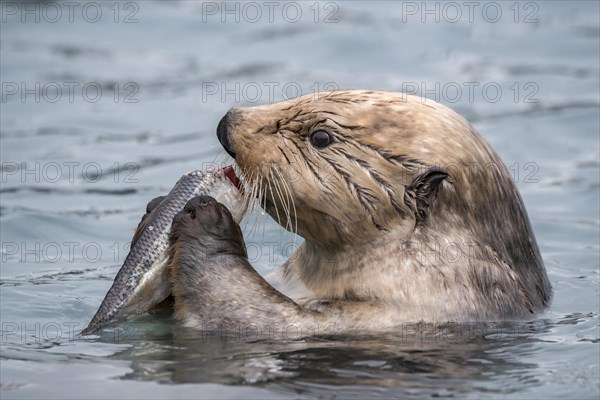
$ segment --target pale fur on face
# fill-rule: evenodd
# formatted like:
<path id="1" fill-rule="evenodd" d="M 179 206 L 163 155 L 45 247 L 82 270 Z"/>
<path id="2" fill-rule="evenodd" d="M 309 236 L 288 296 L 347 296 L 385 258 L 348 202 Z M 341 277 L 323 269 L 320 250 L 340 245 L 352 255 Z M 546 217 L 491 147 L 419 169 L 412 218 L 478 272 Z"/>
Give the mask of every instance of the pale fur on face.
<path id="1" fill-rule="evenodd" d="M 464 120 L 438 104 L 433 106 L 409 96 L 385 92 L 359 91 L 322 93 L 318 99 L 311 95 L 263 107 L 240 109 L 239 118 L 230 136 L 236 155 L 236 161 L 246 179 L 263 188 L 263 193 L 269 200 L 265 207 L 284 227 L 296 231 L 307 240 L 313 239 L 328 246 L 357 242 L 357 236 L 367 241 L 378 235 L 403 226 L 408 235 L 414 229 L 417 217 L 415 205 L 406 190 L 417 176 L 433 166 L 445 164 L 450 160 L 432 159 L 433 148 L 440 145 L 449 146 L 452 141 L 451 136 L 432 141 L 430 131 L 445 129 L 435 123 L 439 118 L 462 128 L 468 125 Z M 318 149 L 310 144 L 310 134 L 318 130 L 326 130 L 333 138 L 333 143 L 324 149 Z M 462 148 L 458 146 L 455 161 L 459 159 Z"/>

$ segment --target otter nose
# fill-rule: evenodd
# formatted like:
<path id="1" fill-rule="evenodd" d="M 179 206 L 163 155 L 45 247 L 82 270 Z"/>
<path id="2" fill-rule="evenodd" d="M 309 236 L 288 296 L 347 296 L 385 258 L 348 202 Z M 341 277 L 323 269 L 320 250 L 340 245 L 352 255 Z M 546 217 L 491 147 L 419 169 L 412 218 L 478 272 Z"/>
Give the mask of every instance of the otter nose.
<path id="1" fill-rule="evenodd" d="M 219 141 L 225 150 L 231 157 L 235 158 L 236 155 L 232 148 L 230 140 L 230 136 L 232 129 L 233 131 L 234 124 L 237 118 L 238 111 L 234 109 L 230 109 L 220 121 L 217 128 L 217 136 Z"/>

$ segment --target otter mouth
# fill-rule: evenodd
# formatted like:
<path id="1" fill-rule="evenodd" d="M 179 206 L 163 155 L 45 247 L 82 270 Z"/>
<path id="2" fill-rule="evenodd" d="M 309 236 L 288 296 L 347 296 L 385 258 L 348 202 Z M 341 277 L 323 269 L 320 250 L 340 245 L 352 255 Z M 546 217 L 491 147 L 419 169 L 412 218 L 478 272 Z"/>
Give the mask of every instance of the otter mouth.
<path id="1" fill-rule="evenodd" d="M 243 194 L 250 193 L 254 192 L 251 187 L 246 185 L 252 185 L 248 182 L 244 181 L 239 177 L 238 177 L 233 166 L 229 164 L 228 166 L 221 168 L 220 172 L 239 190 Z M 270 214 L 274 213 L 276 209 L 276 206 L 274 202 L 268 195 L 267 191 L 259 191 L 254 194 L 260 205 L 264 210 L 266 212 Z"/>
<path id="2" fill-rule="evenodd" d="M 243 187 L 242 182 L 238 177 L 235 172 L 234 167 L 230 165 L 223 168 L 222 167 L 222 172 L 225 177 L 240 191 L 243 191 Z"/>

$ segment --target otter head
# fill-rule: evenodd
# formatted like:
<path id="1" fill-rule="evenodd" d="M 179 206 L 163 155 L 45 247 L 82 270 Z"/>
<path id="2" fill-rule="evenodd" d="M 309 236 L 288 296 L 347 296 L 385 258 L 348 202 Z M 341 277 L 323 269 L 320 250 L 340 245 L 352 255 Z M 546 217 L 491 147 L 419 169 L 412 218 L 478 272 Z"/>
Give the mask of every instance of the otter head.
<path id="1" fill-rule="evenodd" d="M 432 265 L 439 268 L 416 268 L 421 271 L 455 271 L 487 294 L 496 290 L 499 271 L 511 270 L 506 275 L 519 282 L 521 293 L 538 293 L 523 303 L 531 310 L 542 308 L 549 301 L 551 290 L 524 206 L 508 171 L 498 156 L 466 120 L 451 110 L 437 103 L 401 93 L 350 90 L 304 96 L 270 105 L 230 110 L 218 125 L 218 137 L 224 148 L 236 161 L 246 182 L 269 214 L 283 226 L 300 234 L 306 240 L 289 266 L 298 269 L 300 278 L 311 290 L 324 298 L 346 298 L 348 293 L 366 298 L 381 297 L 381 291 L 374 294 L 369 288 L 377 287 L 398 274 L 397 266 L 406 263 L 410 267 Z M 425 255 L 438 252 L 441 246 L 449 243 L 459 247 L 466 256 L 455 262 L 445 257 L 413 257 L 412 249 Z M 384 273 L 375 284 L 364 271 L 372 271 L 373 263 Z M 389 293 L 393 293 L 400 283 L 392 279 Z M 403 244 L 411 245 L 408 256 L 400 258 L 407 248 Z M 401 279 L 411 279 L 404 272 Z"/>
<path id="2" fill-rule="evenodd" d="M 409 96 L 385 92 L 363 91 L 343 91 L 322 93 L 319 97 L 308 95 L 270 105 L 229 110 L 218 125 L 217 135 L 224 148 L 236 161 L 246 181 L 253 189 L 267 212 L 284 227 L 297 232 L 308 241 L 328 247 L 363 241 L 370 242 L 376 237 L 394 232 L 399 238 L 408 239 L 416 227 L 426 222 L 441 184 L 448 178 L 448 172 L 435 157 L 436 146 L 448 146 L 443 135 L 445 127 L 431 116 L 433 108 Z M 430 141 L 433 136 L 441 137 L 438 142 Z M 447 112 L 445 108 L 440 108 L 440 113 Z"/>

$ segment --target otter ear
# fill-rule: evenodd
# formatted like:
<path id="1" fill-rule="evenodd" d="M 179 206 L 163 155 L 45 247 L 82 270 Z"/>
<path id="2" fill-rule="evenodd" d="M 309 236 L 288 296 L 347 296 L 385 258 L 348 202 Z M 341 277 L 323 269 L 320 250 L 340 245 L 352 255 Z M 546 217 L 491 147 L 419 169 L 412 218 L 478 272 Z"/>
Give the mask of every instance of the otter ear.
<path id="1" fill-rule="evenodd" d="M 448 177 L 448 173 L 444 168 L 433 167 L 416 176 L 407 189 L 407 193 L 411 196 L 414 202 L 412 207 L 416 207 L 416 214 L 417 224 L 425 221 L 431 204 L 442 182 Z"/>

